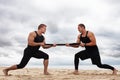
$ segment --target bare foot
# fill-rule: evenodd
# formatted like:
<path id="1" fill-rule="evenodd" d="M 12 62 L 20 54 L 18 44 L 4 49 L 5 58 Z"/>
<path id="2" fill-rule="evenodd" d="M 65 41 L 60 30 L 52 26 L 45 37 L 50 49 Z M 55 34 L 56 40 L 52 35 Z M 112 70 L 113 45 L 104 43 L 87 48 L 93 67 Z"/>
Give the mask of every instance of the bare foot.
<path id="1" fill-rule="evenodd" d="M 114 69 L 112 75 L 117 75 L 118 70 Z"/>
<path id="2" fill-rule="evenodd" d="M 44 72 L 44 75 L 50 75 L 50 73 L 48 72 Z"/>
<path id="3" fill-rule="evenodd" d="M 79 75 L 79 72 L 75 70 L 73 73 L 75 75 Z"/>
<path id="4" fill-rule="evenodd" d="M 4 69 L 3 72 L 5 76 L 8 76 L 8 70 L 6 69 Z"/>

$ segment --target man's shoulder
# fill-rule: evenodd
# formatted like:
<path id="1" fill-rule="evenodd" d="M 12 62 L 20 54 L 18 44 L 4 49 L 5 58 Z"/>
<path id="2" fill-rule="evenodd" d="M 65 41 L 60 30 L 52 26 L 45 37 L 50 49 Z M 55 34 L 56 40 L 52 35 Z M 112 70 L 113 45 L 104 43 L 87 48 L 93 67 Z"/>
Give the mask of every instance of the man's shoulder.
<path id="1" fill-rule="evenodd" d="M 36 36 L 35 31 L 33 31 L 29 33 L 29 35 Z"/>
<path id="2" fill-rule="evenodd" d="M 89 34 L 93 34 L 93 32 L 92 31 L 88 31 Z"/>
<path id="3" fill-rule="evenodd" d="M 35 34 L 36 31 L 32 31 L 32 32 L 29 33 L 31 34 Z"/>
<path id="4" fill-rule="evenodd" d="M 81 34 L 78 34 L 78 38 L 80 38 Z"/>
<path id="5" fill-rule="evenodd" d="M 88 35 L 90 36 L 95 34 L 91 31 L 88 31 Z"/>

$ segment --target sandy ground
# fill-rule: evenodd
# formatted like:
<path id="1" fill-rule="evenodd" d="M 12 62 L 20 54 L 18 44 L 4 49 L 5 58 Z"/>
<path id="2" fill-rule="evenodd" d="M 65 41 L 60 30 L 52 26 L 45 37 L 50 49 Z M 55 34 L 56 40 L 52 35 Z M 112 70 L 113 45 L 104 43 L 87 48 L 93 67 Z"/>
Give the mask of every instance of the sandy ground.
<path id="1" fill-rule="evenodd" d="M 120 80 L 120 70 L 118 70 L 118 74 L 116 75 L 111 75 L 112 71 L 110 70 L 80 70 L 79 69 L 80 73 L 79 75 L 75 75 L 71 73 L 75 70 L 71 69 L 58 69 L 50 68 L 49 71 L 51 74 L 52 75 L 44 75 L 43 72 L 43 68 L 27 68 L 11 71 L 8 73 L 12 75 L 10 76 L 4 76 L 3 72 L 1 71 L 6 67 L 0 67 L 0 80 Z"/>

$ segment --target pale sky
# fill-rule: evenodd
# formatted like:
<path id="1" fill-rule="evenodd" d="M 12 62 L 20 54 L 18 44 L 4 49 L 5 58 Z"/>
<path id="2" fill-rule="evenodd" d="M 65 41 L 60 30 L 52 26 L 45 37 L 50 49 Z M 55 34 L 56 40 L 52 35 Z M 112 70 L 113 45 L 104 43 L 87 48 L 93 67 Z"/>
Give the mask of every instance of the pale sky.
<path id="1" fill-rule="evenodd" d="M 27 38 L 29 33 L 36 30 L 39 24 L 43 23 L 47 25 L 47 29 L 46 34 L 43 35 L 46 37 L 46 43 L 65 43 L 76 42 L 76 39 L 79 33 L 77 29 L 77 25 L 80 23 L 84 23 L 86 27 L 87 30 L 94 32 L 97 42 L 102 60 L 103 63 L 107 63 L 113 65 L 120 65 L 120 27 L 119 29 L 120 21 L 120 0 L 0 0 L 0 52 L 0 66 L 15 64 L 19 63 L 22 57 L 24 49 L 27 45 Z M 47 50 L 40 48 L 44 51 L 50 55 L 50 64 L 57 65 L 72 65 L 73 63 L 74 54 L 84 49 L 80 47 L 76 49 L 75 48 L 65 47 L 54 47 L 56 48 L 47 49 Z M 32 65 L 41 64 L 42 64 L 42 60 L 33 59 L 28 63 Z M 82 64 L 91 64 L 91 62 L 87 60 L 88 61 L 82 61 Z"/>

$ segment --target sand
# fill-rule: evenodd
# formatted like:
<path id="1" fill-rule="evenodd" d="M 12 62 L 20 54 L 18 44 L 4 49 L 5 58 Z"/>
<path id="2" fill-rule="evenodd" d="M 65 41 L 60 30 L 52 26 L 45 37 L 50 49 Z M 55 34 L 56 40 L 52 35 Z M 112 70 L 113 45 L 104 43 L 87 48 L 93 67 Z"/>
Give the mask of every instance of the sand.
<path id="1" fill-rule="evenodd" d="M 110 70 L 80 70 L 79 69 L 80 73 L 79 75 L 75 75 L 71 73 L 75 70 L 73 69 L 61 69 L 49 68 L 49 73 L 50 71 L 51 75 L 44 75 L 43 72 L 43 68 L 27 68 L 11 71 L 8 73 L 12 75 L 10 76 L 4 76 L 3 72 L 1 71 L 6 67 L 0 67 L 0 80 L 120 80 L 120 70 L 118 70 L 118 74 L 116 75 L 111 75 L 112 71 Z"/>

